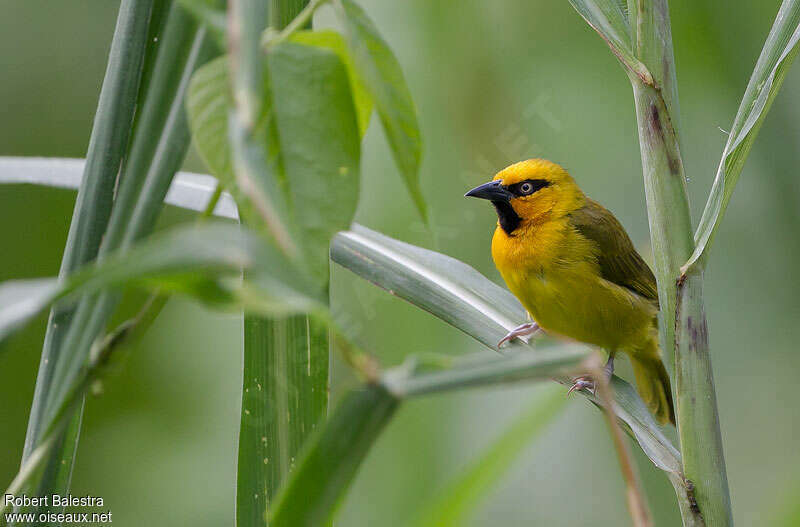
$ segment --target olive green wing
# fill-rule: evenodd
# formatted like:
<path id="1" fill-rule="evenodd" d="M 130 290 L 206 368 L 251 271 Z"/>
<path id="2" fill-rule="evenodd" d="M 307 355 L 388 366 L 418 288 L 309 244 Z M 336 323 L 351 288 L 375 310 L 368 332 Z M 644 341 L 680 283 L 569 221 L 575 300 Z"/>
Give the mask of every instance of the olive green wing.
<path id="1" fill-rule="evenodd" d="M 570 223 L 580 234 L 596 243 L 599 249 L 598 262 L 603 278 L 611 282 L 626 288 L 644 297 L 653 300 L 657 305 L 658 297 L 656 280 L 648 265 L 636 251 L 629 237 L 622 226 L 612 213 L 593 200 L 587 198 L 587 205 L 570 214 Z"/>

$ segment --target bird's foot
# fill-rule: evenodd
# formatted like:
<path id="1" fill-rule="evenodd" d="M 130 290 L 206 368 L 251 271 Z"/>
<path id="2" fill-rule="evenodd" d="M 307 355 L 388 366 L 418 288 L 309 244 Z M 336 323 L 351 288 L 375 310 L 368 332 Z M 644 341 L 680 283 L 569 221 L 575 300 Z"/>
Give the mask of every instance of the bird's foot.
<path id="1" fill-rule="evenodd" d="M 595 393 L 595 381 L 591 377 L 587 376 L 581 376 L 573 379 L 573 385 L 568 391 L 567 395 L 569 396 L 573 391 L 580 391 L 586 389 L 594 395 Z"/>
<path id="2" fill-rule="evenodd" d="M 522 324 L 511 331 L 500 340 L 497 346 L 499 348 L 505 343 L 515 338 L 520 338 L 534 334 L 541 330 L 540 326 L 535 321 L 530 323 Z M 526 339 L 524 339 L 527 344 Z"/>
<path id="3" fill-rule="evenodd" d="M 591 376 L 585 375 L 574 378 L 572 387 L 569 390 L 567 395 L 570 395 L 574 391 L 580 391 L 586 389 L 594 395 L 596 387 L 594 379 Z M 610 355 L 602 371 L 605 381 L 609 383 L 614 371 L 614 356 Z"/>

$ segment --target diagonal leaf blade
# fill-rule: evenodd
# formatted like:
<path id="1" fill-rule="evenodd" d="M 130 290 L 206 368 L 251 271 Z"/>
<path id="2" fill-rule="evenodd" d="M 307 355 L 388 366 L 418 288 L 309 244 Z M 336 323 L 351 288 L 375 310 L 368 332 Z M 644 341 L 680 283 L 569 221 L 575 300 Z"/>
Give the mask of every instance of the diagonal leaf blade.
<path id="1" fill-rule="evenodd" d="M 786 75 L 800 48 L 800 0 L 784 0 L 781 6 L 752 73 L 732 126 L 709 196 L 695 235 L 695 250 L 681 270 L 685 275 L 690 267 L 703 262 L 732 195 L 748 155 L 774 99 L 779 91 Z"/>
<path id="2" fill-rule="evenodd" d="M 256 312 L 281 315 L 311 311 L 324 312 L 325 299 L 322 291 L 306 276 L 300 274 L 289 260 L 259 237 L 235 225 L 209 225 L 182 227 L 161 233 L 123 253 L 111 254 L 101 262 L 78 271 L 54 287 L 53 280 L 9 281 L 0 285 L 0 297 L 5 301 L 0 310 L 0 341 L 52 303 L 60 300 L 67 301 L 77 295 L 95 293 L 106 288 L 119 288 L 130 284 L 172 292 L 181 292 L 218 307 L 240 308 L 244 306 Z M 243 269 L 248 272 L 248 279 L 243 282 L 238 279 Z"/>
<path id="3" fill-rule="evenodd" d="M 645 65 L 638 59 L 634 50 L 634 41 L 627 11 L 627 2 L 623 0 L 569 0 L 570 4 L 603 39 L 624 66 L 646 84 L 653 85 L 655 81 Z"/>
<path id="4" fill-rule="evenodd" d="M 341 13 L 352 58 L 359 75 L 372 96 L 397 164 L 409 193 L 423 219 L 427 223 L 427 210 L 425 200 L 419 182 L 419 170 L 422 152 L 421 139 L 415 107 L 398 61 L 372 22 L 360 6 L 350 0 L 340 0 Z"/>
<path id="5" fill-rule="evenodd" d="M 510 330 L 525 320 L 525 311 L 515 298 L 507 291 L 494 284 L 472 268 L 450 257 L 395 240 L 357 225 L 353 230 L 338 234 L 333 241 L 331 255 L 333 261 L 381 287 L 440 318 L 473 337 L 490 349 L 496 349 L 496 343 Z M 635 390 L 624 381 L 615 377 L 613 381 L 617 415 L 626 425 L 654 463 L 661 468 L 670 471 L 680 467 L 679 453 L 654 422 Z M 517 341 L 507 348 L 511 351 L 529 349 L 529 345 Z M 600 402 L 590 397 L 596 405 Z"/>
<path id="6" fill-rule="evenodd" d="M 0 156 L 0 184 L 12 185 L 21 184 L 76 190 L 80 186 L 82 172 L 85 164 L 84 159 L 60 158 L 11 157 Z M 175 176 L 164 200 L 166 204 L 189 210 L 203 212 L 216 189 L 217 180 L 212 176 L 187 172 L 179 172 Z M 232 219 L 238 219 L 236 205 L 229 193 L 223 193 L 213 212 L 215 216 Z"/>

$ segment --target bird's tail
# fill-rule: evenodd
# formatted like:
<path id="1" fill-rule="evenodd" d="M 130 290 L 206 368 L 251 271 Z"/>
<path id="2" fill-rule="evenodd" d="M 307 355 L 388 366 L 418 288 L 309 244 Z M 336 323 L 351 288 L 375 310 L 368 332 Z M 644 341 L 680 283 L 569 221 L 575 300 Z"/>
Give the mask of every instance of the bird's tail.
<path id="1" fill-rule="evenodd" d="M 657 345 L 654 340 L 651 345 L 630 354 L 638 391 L 643 400 L 660 424 L 664 424 L 668 421 L 675 425 L 675 418 L 670 379 L 659 354 Z"/>

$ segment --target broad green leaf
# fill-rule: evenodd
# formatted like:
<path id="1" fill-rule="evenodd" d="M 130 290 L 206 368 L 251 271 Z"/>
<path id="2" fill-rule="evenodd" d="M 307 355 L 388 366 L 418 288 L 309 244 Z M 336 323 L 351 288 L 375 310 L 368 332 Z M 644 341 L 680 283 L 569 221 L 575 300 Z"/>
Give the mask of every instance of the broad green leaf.
<path id="1" fill-rule="evenodd" d="M 349 75 L 337 55 L 326 48 L 292 43 L 284 43 L 271 48 L 267 58 L 270 86 L 264 103 L 269 109 L 269 119 L 258 127 L 242 154 L 256 164 L 243 164 L 235 178 L 236 185 L 231 185 L 233 178 L 231 151 L 227 140 L 228 120 L 232 103 L 226 62 L 222 58 L 201 69 L 193 79 L 188 106 L 195 142 L 204 159 L 215 175 L 231 189 L 245 217 L 262 216 L 273 226 L 270 230 L 281 246 L 300 245 L 304 248 L 305 263 L 321 281 L 327 282 L 329 244 L 334 233 L 350 226 L 358 200 L 359 182 L 360 138 Z M 296 232 L 297 241 L 287 240 L 288 232 Z"/>
<path id="2" fill-rule="evenodd" d="M 271 527 L 318 527 L 327 525 L 340 504 L 360 465 L 377 438 L 398 407 L 398 400 L 380 385 L 369 385 L 362 389 L 353 391 L 345 395 L 325 424 L 310 440 L 297 466 L 291 474 L 286 485 L 279 494 L 274 507 L 268 513 Z"/>
<path id="3" fill-rule="evenodd" d="M 273 115 L 278 151 L 292 208 L 294 221 L 299 229 L 309 268 L 315 276 L 327 283 L 330 240 L 336 232 L 350 227 L 358 202 L 360 167 L 360 139 L 356 115 L 346 70 L 336 54 L 321 48 L 291 43 L 283 43 L 271 49 L 268 58 Z"/>
<path id="4" fill-rule="evenodd" d="M 526 320 L 525 311 L 511 293 L 493 283 L 469 266 L 450 257 L 395 240 L 360 226 L 356 226 L 350 231 L 340 233 L 334 238 L 330 257 L 338 264 L 417 306 L 426 310 L 476 339 L 490 349 L 496 350 L 496 344 L 507 332 Z M 656 424 L 635 390 L 624 381 L 614 376 L 612 381 L 615 394 L 615 412 L 624 423 L 648 456 L 659 467 L 670 472 L 680 469 L 679 453 Z M 530 350 L 532 346 L 516 341 L 507 350 Z M 599 405 L 589 393 L 580 393 Z"/>
<path id="5" fill-rule="evenodd" d="M 345 40 L 339 33 L 331 30 L 318 30 L 316 31 L 297 31 L 288 38 L 290 42 L 329 49 L 337 55 L 344 65 L 347 71 L 354 104 L 358 118 L 359 131 L 362 138 L 365 133 L 370 122 L 373 106 L 372 97 L 359 76 L 347 47 Z"/>
<path id="6" fill-rule="evenodd" d="M 352 59 L 361 79 L 372 96 L 397 164 L 406 186 L 423 220 L 427 222 L 427 213 L 425 201 L 419 184 L 419 170 L 421 159 L 422 145 L 415 107 L 400 66 L 393 53 L 363 9 L 350 0 L 340 0 L 341 12 Z"/>
<path id="7" fill-rule="evenodd" d="M 531 443 L 557 416 L 567 401 L 563 389 L 550 386 L 542 393 L 537 394 L 531 405 L 485 450 L 481 453 L 452 481 L 427 504 L 422 506 L 421 512 L 411 525 L 418 527 L 460 527 L 468 522 L 470 514 L 488 494 L 492 487 L 496 485 L 517 459 Z"/>
<path id="8" fill-rule="evenodd" d="M 160 234 L 124 252 L 110 255 L 101 262 L 78 271 L 55 287 L 47 280 L 11 281 L 0 284 L 0 298 L 4 301 L 0 309 L 0 341 L 55 301 L 69 301 L 77 295 L 95 293 L 106 288 L 119 288 L 132 285 L 187 294 L 209 304 L 229 308 L 241 308 L 266 314 L 283 315 L 311 311 L 324 312 L 325 298 L 309 278 L 299 274 L 293 264 L 277 251 L 258 237 L 237 226 L 208 224 L 201 226 L 181 227 Z M 239 280 L 242 270 L 248 271 L 247 280 Z"/>
<path id="9" fill-rule="evenodd" d="M 643 80 L 647 85 L 653 85 L 652 75 L 636 56 L 633 43 L 634 41 L 627 11 L 628 7 L 626 0 L 569 0 L 571 5 L 602 38 L 608 44 L 612 51 L 626 68 Z"/>
<path id="10" fill-rule="evenodd" d="M 800 0 L 784 0 L 758 59 L 739 107 L 726 144 L 709 197 L 695 235 L 695 251 L 682 269 L 684 273 L 700 260 L 704 260 L 729 202 L 748 155 L 773 101 L 779 90 L 788 71 L 800 48 Z"/>
<path id="11" fill-rule="evenodd" d="M 232 105 L 227 57 L 223 56 L 212 61 L 197 70 L 192 77 L 187 96 L 186 105 L 193 141 L 200 155 L 210 170 L 226 188 L 231 188 L 234 178 L 230 147 L 228 143 L 228 115 Z"/>

